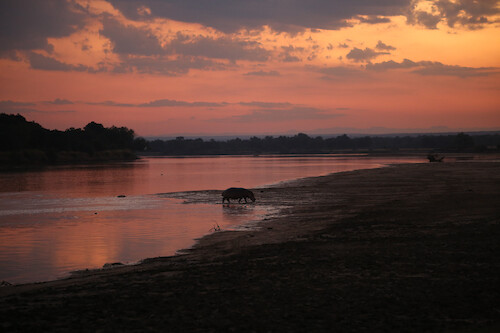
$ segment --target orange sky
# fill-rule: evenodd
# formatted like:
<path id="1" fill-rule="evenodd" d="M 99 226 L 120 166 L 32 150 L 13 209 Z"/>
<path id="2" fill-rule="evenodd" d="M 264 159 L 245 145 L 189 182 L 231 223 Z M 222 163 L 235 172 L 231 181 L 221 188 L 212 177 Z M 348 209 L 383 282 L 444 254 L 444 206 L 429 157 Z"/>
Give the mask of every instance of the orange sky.
<path id="1" fill-rule="evenodd" d="M 275 1 L 222 0 L 209 2 L 201 0 L 89 0 L 11 1 L 1 2 L 0 75 L 0 112 L 18 113 L 51 129 L 82 127 L 91 121 L 132 128 L 141 136 L 252 134 L 294 134 L 298 132 L 313 134 L 371 133 L 473 130 L 500 130 L 500 0 L 380 0 L 364 6 L 365 1 L 330 0 L 296 1 Z"/>

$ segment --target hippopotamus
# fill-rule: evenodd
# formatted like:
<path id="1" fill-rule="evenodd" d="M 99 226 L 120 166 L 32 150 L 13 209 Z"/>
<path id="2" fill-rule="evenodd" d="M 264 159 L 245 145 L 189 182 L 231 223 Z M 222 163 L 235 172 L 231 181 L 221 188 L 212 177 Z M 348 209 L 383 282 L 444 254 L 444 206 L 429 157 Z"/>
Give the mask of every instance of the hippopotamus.
<path id="1" fill-rule="evenodd" d="M 222 192 L 223 201 L 222 202 L 224 203 L 226 199 L 230 204 L 230 199 L 238 199 L 239 204 L 243 198 L 244 199 L 246 204 L 247 200 L 247 197 L 253 201 L 251 202 L 255 202 L 255 198 L 253 192 L 244 188 L 237 188 L 231 187 L 233 188 L 229 188 Z"/>

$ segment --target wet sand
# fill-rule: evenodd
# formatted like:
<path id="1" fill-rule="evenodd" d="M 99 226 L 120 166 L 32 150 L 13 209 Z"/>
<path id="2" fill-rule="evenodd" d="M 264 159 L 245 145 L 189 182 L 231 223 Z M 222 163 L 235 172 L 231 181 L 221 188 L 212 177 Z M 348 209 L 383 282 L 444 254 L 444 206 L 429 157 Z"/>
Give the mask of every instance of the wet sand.
<path id="1" fill-rule="evenodd" d="M 279 215 L 262 222 L 259 230 L 216 232 L 201 239 L 195 247 L 178 256 L 145 260 L 143 264 L 82 273 L 65 280 L 0 288 L 0 330 L 5 332 L 26 331 L 168 331 L 179 332 L 202 331 L 341 331 L 425 331 L 494 332 L 500 329 L 500 162 L 466 161 L 453 163 L 426 163 L 341 173 L 294 182 L 282 186 L 255 190 L 257 204 L 286 206 Z M 208 191 L 199 199 L 208 202 L 220 201 L 220 192 Z"/>

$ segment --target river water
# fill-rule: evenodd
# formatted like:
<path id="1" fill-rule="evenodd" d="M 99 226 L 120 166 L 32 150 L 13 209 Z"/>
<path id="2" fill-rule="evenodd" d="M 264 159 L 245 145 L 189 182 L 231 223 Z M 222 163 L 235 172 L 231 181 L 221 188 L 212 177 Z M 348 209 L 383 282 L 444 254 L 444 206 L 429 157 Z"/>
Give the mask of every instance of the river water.
<path id="1" fill-rule="evenodd" d="M 274 207 L 262 205 L 240 204 L 222 205 L 220 194 L 215 195 L 211 203 L 186 204 L 182 200 L 165 197 L 162 193 L 210 190 L 221 191 L 229 187 L 260 187 L 285 181 L 337 172 L 380 167 L 390 164 L 425 162 L 420 158 L 404 157 L 379 158 L 364 156 L 308 155 L 304 156 L 234 156 L 167 158 L 145 158 L 132 162 L 107 164 L 51 167 L 35 171 L 0 173 L 0 279 L 12 283 L 21 283 L 50 280 L 67 276 L 71 271 L 89 268 L 98 268 L 107 263 L 121 262 L 127 264 L 135 263 L 145 258 L 174 255 L 176 251 L 191 246 L 195 239 L 207 234 L 217 224 L 222 229 L 241 229 L 275 211 Z"/>

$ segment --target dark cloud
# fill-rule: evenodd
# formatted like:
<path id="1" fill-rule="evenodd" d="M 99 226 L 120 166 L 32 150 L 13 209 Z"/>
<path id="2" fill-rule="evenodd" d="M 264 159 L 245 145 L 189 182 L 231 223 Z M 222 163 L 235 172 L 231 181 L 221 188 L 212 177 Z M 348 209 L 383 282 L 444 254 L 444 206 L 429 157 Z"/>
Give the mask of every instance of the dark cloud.
<path id="1" fill-rule="evenodd" d="M 21 61 L 22 59 L 21 55 L 20 57 L 20 52 L 19 52 L 15 50 L 6 50 L 4 51 L 0 50 L 0 58 L 8 59 L 10 60 L 17 61 Z"/>
<path id="2" fill-rule="evenodd" d="M 198 57 L 179 56 L 175 58 L 165 57 L 121 57 L 122 62 L 116 65 L 111 71 L 115 73 L 127 73 L 135 71 L 142 74 L 150 74 L 172 76 L 177 76 L 188 73 L 191 69 L 204 70 L 225 70 L 229 65 L 216 62 L 215 61 Z"/>
<path id="3" fill-rule="evenodd" d="M 386 61 L 379 63 L 372 64 L 370 63 L 366 65 L 366 69 L 370 70 L 381 71 L 395 69 L 400 69 L 413 68 L 418 66 L 418 64 L 408 59 L 404 59 L 401 63 L 396 62 L 392 60 Z"/>
<path id="4" fill-rule="evenodd" d="M 222 107 L 228 104 L 224 102 L 220 103 L 208 102 L 191 102 L 181 101 L 166 99 L 161 99 L 146 103 L 138 104 L 137 107 Z"/>
<path id="5" fill-rule="evenodd" d="M 264 109 L 266 108 L 254 110 L 251 113 L 242 115 L 234 116 L 223 119 L 217 119 L 218 121 L 223 120 L 234 122 L 281 122 L 293 120 L 329 119 L 341 116 L 344 114 L 336 114 L 328 113 L 324 110 L 311 107 L 297 106 L 292 106 L 292 107 L 281 109 L 272 108 Z"/>
<path id="6" fill-rule="evenodd" d="M 282 61 L 285 62 L 300 62 L 301 58 L 295 54 L 298 53 L 302 53 L 306 50 L 302 47 L 295 47 L 291 45 L 287 46 L 283 46 L 281 47 L 282 51 L 279 56 Z"/>
<path id="7" fill-rule="evenodd" d="M 494 74 L 499 74 L 500 70 L 496 68 L 484 68 L 486 67 L 479 68 L 465 67 L 453 65 L 447 65 L 437 62 L 430 62 L 432 63 L 425 64 L 420 68 L 412 72 L 420 75 L 443 76 L 454 76 L 464 78 L 470 77 L 487 76 Z"/>
<path id="8" fill-rule="evenodd" d="M 99 34 L 101 34 L 109 39 L 113 44 L 113 48 L 114 52 L 121 54 L 144 55 L 148 56 L 162 54 L 166 52 L 162 47 L 157 37 L 148 29 L 140 28 L 130 25 L 123 25 L 117 21 L 109 17 L 105 17 L 103 20 L 103 27 Z"/>
<path id="9" fill-rule="evenodd" d="M 271 109 L 272 108 L 288 108 L 292 106 L 292 104 L 287 102 L 269 102 L 253 101 L 251 102 L 239 102 L 238 104 L 242 105 L 243 106 L 248 106 L 252 107 L 265 108 Z"/>
<path id="10" fill-rule="evenodd" d="M 73 113 L 77 111 L 73 110 L 41 110 L 33 108 L 17 107 L 11 107 L 13 108 L 5 107 L 1 107 L 0 105 L 0 112 L 10 114 L 20 114 L 22 115 L 34 113 L 45 114 L 54 114 L 69 113 Z"/>
<path id="11" fill-rule="evenodd" d="M 211 38 L 213 37 L 197 36 L 191 37 L 178 33 L 176 38 L 169 43 L 168 48 L 177 54 L 192 56 L 201 56 L 209 58 L 222 59 L 227 59 L 231 61 L 241 60 L 258 61 L 265 61 L 270 57 L 270 52 L 262 47 L 260 43 L 252 41 L 241 40 L 229 37 Z"/>
<path id="12" fill-rule="evenodd" d="M 367 62 L 381 55 L 388 54 L 390 53 L 386 52 L 379 52 L 372 50 L 374 49 L 366 48 L 364 50 L 354 47 L 346 56 L 347 59 L 350 59 L 356 62 Z"/>
<path id="13" fill-rule="evenodd" d="M 285 62 L 300 62 L 301 60 L 302 59 L 298 57 L 290 54 L 284 53 L 282 53 L 281 56 L 282 61 Z"/>
<path id="14" fill-rule="evenodd" d="M 207 107 L 211 108 L 218 107 L 225 107 L 231 104 L 254 108 L 272 109 L 297 108 L 302 108 L 302 105 L 296 105 L 286 102 L 269 102 L 257 101 L 232 103 L 224 102 L 211 102 L 199 101 L 191 102 L 168 99 L 160 99 L 142 103 L 125 103 L 112 101 L 94 102 L 87 102 L 88 105 L 95 105 L 115 107 L 188 107 Z M 21 106 L 28 105 L 34 105 L 34 104 L 14 102 L 10 101 L 0 102 L 1 107 L 2 103 L 8 106 L 17 105 Z"/>
<path id="15" fill-rule="evenodd" d="M 73 102 L 65 99 L 61 99 L 57 98 L 53 101 L 48 101 L 44 103 L 58 105 L 63 105 L 74 104 Z"/>
<path id="16" fill-rule="evenodd" d="M 0 5 L 0 56 L 7 54 L 5 51 L 14 50 L 31 50 L 38 49 L 51 50 L 46 38 L 55 38 L 67 36 L 82 27 L 84 23 L 85 15 L 77 11 L 73 3 L 65 0 L 1 0 Z"/>
<path id="17" fill-rule="evenodd" d="M 414 23 L 420 24 L 424 26 L 429 29 L 437 29 L 437 25 L 441 20 L 441 16 L 430 13 L 423 11 L 414 11 L 411 15 L 408 20 L 409 23 L 416 24 Z"/>
<path id="18" fill-rule="evenodd" d="M 132 103 L 122 103 L 111 101 L 98 102 L 86 103 L 92 105 L 96 105 L 118 107 L 223 107 L 229 104 L 225 102 L 218 103 L 210 102 L 191 102 L 181 101 L 166 99 L 161 99 L 143 103 L 134 104 Z"/>
<path id="19" fill-rule="evenodd" d="M 339 77 L 345 78 L 346 77 L 350 77 L 362 75 L 363 73 L 361 70 L 350 67 L 340 66 L 333 66 L 335 67 L 314 68 L 317 72 L 325 74 L 328 76 Z"/>
<path id="20" fill-rule="evenodd" d="M 355 17 L 361 22 L 359 23 L 375 24 L 386 23 L 390 23 L 391 21 L 390 19 L 386 17 L 375 16 L 371 15 L 373 16 L 366 16 L 368 17 L 361 16 Z"/>
<path id="21" fill-rule="evenodd" d="M 347 20 L 361 15 L 371 17 L 402 15 L 407 9 L 412 0 L 382 0 L 378 1 L 358 0 L 312 0 L 308 1 L 290 0 L 278 1 L 258 0 L 254 1 L 242 0 L 215 0 L 211 1 L 201 0 L 107 0 L 128 17 L 135 20 L 139 20 L 143 17 L 138 10 L 145 6 L 150 9 L 152 17 L 161 17 L 186 22 L 199 23 L 226 32 L 234 32 L 240 29 L 259 29 L 266 25 L 277 31 L 296 32 L 307 28 L 316 29 L 337 29 L 351 25 Z"/>
<path id="22" fill-rule="evenodd" d="M 0 111 L 1 113 L 12 114 L 19 114 L 23 115 L 24 114 L 37 113 L 41 113 L 42 111 L 33 108 L 17 107 L 4 107 L 0 106 Z"/>
<path id="23" fill-rule="evenodd" d="M 258 71 L 252 71 L 244 74 L 244 75 L 249 76 L 280 76 L 281 74 L 277 71 L 272 70 L 270 71 L 266 71 L 260 70 Z"/>
<path id="24" fill-rule="evenodd" d="M 53 58 L 45 56 L 41 54 L 30 52 L 27 57 L 30 64 L 31 68 L 40 70 L 59 71 L 67 71 L 90 72 L 97 72 L 93 68 L 83 65 L 74 65 L 61 62 Z"/>
<path id="25" fill-rule="evenodd" d="M 92 105 L 108 106 L 117 107 L 132 107 L 136 106 L 135 104 L 125 103 L 119 103 L 112 101 L 106 101 L 102 102 L 88 102 L 85 104 Z"/>
<path id="26" fill-rule="evenodd" d="M 378 50 L 391 51 L 396 50 L 396 48 L 390 45 L 388 45 L 379 40 L 375 48 Z"/>
<path id="27" fill-rule="evenodd" d="M 476 28 L 488 23 L 493 23 L 488 18 L 488 16 L 492 16 L 500 14 L 500 2 L 497 0 L 459 0 L 455 1 L 445 0 L 438 0 L 436 5 L 444 18 L 446 18 L 448 26 L 453 27 L 458 24 L 472 28 Z"/>
<path id="28" fill-rule="evenodd" d="M 0 101 L 0 108 L 4 108 L 19 107 L 29 106 L 33 106 L 35 105 L 34 103 L 26 102 L 18 102 L 10 100 L 5 100 L 7 101 Z"/>
<path id="29" fill-rule="evenodd" d="M 431 11 L 430 12 L 417 9 L 418 2 L 415 2 L 409 11 L 407 16 L 409 24 L 420 24 L 430 29 L 436 29 L 438 23 L 442 21 L 446 22 L 449 27 L 454 27 L 460 25 L 472 29 L 477 29 L 482 27 L 487 24 L 492 24 L 498 21 L 494 17 L 500 14 L 499 0 L 456 0 L 452 1 L 448 0 L 432 0 L 427 2 L 430 4 Z"/>
<path id="30" fill-rule="evenodd" d="M 478 68 L 457 66 L 455 65 L 446 65 L 440 62 L 426 61 L 415 62 L 405 58 L 403 61 L 399 63 L 392 60 L 374 64 L 367 64 L 366 67 L 367 70 L 381 71 L 399 69 L 413 69 L 411 72 L 416 74 L 428 76 L 453 76 L 462 78 L 493 75 L 500 73 L 500 69 L 492 67 L 482 67 Z"/>

